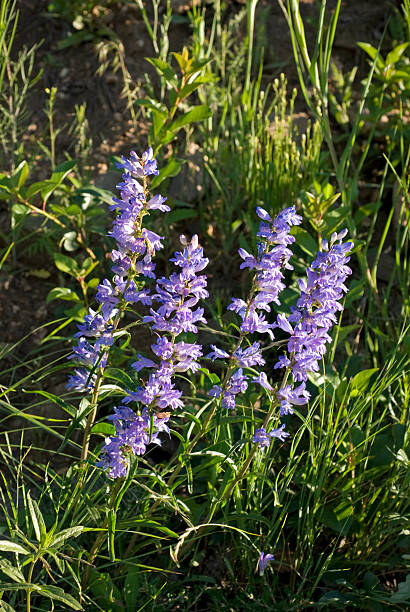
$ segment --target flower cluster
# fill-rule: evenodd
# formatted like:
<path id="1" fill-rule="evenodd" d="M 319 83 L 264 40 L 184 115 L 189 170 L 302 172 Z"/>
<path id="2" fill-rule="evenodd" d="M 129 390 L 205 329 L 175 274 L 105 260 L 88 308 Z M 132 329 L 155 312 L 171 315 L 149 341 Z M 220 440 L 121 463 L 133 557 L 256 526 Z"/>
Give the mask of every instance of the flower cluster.
<path id="1" fill-rule="evenodd" d="M 171 261 L 182 270 L 178 273 L 174 273 L 168 278 L 162 278 L 157 281 L 156 292 L 151 298 L 159 304 L 157 309 L 151 308 L 150 315 L 145 316 L 143 320 L 151 324 L 154 331 L 171 335 L 158 335 L 156 342 L 151 345 L 152 352 L 159 362 L 140 355 L 132 367 L 138 372 L 146 368 L 153 370 L 146 381 L 134 391 L 129 391 L 123 402 L 127 405 L 132 402 L 137 402 L 145 406 L 141 414 L 136 414 L 127 406 L 122 406 L 111 419 L 116 423 L 116 436 L 106 438 L 101 466 L 108 470 L 111 477 L 123 476 L 126 470 L 126 454 L 131 453 L 139 455 L 144 453 L 149 442 L 160 443 L 157 433 L 168 430 L 166 424 L 170 415 L 169 411 L 182 407 L 181 391 L 175 388 L 173 381 L 173 375 L 180 372 L 196 372 L 200 366 L 198 360 L 202 355 L 202 347 L 196 343 L 177 342 L 176 338 L 183 332 L 197 332 L 197 322 L 206 322 L 203 316 L 203 309 L 197 306 L 199 300 L 208 297 L 206 276 L 197 274 L 209 264 L 195 234 L 189 242 L 181 235 L 181 242 L 184 247 L 183 251 L 177 252 Z M 154 416 L 151 424 L 149 414 Z M 151 430 L 151 440 L 147 432 Z"/>
<path id="2" fill-rule="evenodd" d="M 247 302 L 241 299 L 233 298 L 228 308 L 238 314 L 242 320 L 240 328 L 240 336 L 236 348 L 231 355 L 211 344 L 212 352 L 207 355 L 210 359 L 229 359 L 229 372 L 222 385 L 215 385 L 210 392 L 211 397 L 222 397 L 221 406 L 228 408 L 235 408 L 235 395 L 245 391 L 248 385 L 247 376 L 243 374 L 242 368 L 264 365 L 265 361 L 262 356 L 259 342 L 254 342 L 244 350 L 240 347 L 246 335 L 255 332 L 266 333 L 273 339 L 273 323 L 268 323 L 261 311 L 270 312 L 272 303 L 280 305 L 279 296 L 280 292 L 285 288 L 283 269 L 293 269 L 289 262 L 292 252 L 288 247 L 296 240 L 290 233 L 291 226 L 300 224 L 302 220 L 293 206 L 280 212 L 273 220 L 263 208 L 257 207 L 256 211 L 261 220 L 258 235 L 260 239 L 257 246 L 257 256 L 250 254 L 241 247 L 238 251 L 243 261 L 241 268 L 248 268 L 255 271 L 252 285 Z M 267 388 L 269 384 L 263 372 L 252 380 Z"/>
<path id="3" fill-rule="evenodd" d="M 152 299 L 147 289 L 138 287 L 135 280 L 137 274 L 155 279 L 152 257 L 162 246 L 160 236 L 142 226 L 143 217 L 151 210 L 158 209 L 163 212 L 171 210 L 164 203 L 166 199 L 160 195 L 150 197 L 147 183 L 149 175 L 158 175 L 157 163 L 153 156 L 153 152 L 150 148 L 139 157 L 132 151 L 128 160 L 123 157 L 119 167 L 125 170 L 118 188 L 120 192 L 120 198 L 113 198 L 114 204 L 110 206 L 111 210 L 116 210 L 117 214 L 110 235 L 115 238 L 118 247 L 111 252 L 113 264 L 112 269 L 115 275 L 112 282 L 106 278 L 98 287 L 96 299 L 100 306 L 99 313 L 91 309 L 79 326 L 79 331 L 76 335 L 79 339 L 71 357 L 82 366 L 70 376 L 67 388 L 81 391 L 93 389 L 98 375 L 105 367 L 109 348 L 113 342 L 113 333 L 118 323 L 117 313 L 124 309 L 126 304 L 139 302 L 150 306 Z M 94 339 L 93 346 L 85 338 Z"/>
<path id="4" fill-rule="evenodd" d="M 160 418 L 155 415 L 152 416 L 152 423 L 148 410 L 144 409 L 139 415 L 127 406 L 120 406 L 114 409 L 114 414 L 107 418 L 113 421 L 115 428 L 115 436 L 106 438 L 97 466 L 107 470 L 111 478 L 116 478 L 126 476 L 128 468 L 127 459 L 127 454 L 141 455 L 145 453 L 147 445 L 150 443 L 160 445 L 159 433 L 163 431 L 169 433 L 169 429 L 166 424 L 167 418 Z"/>
<path id="5" fill-rule="evenodd" d="M 320 370 L 318 362 L 326 352 L 326 344 L 332 341 L 328 331 L 337 322 L 336 313 L 344 309 L 341 302 L 347 289 L 344 283 L 352 270 L 346 265 L 350 259 L 348 255 L 353 246 L 352 242 L 342 243 L 348 231 L 344 230 L 338 234 L 333 232 L 329 243 L 322 239 L 322 248 L 311 266 L 307 268 L 307 278 L 298 280 L 301 294 L 295 307 L 291 307 L 291 315 L 287 319 L 283 314 L 279 314 L 274 326 L 291 335 L 288 342 L 288 356 L 281 355 L 273 368 L 286 368 L 292 373 L 293 383 L 281 386 L 277 393 L 281 416 L 293 414 L 293 407 L 307 404 L 310 397 L 305 384 L 309 372 Z M 253 441 L 258 442 L 262 448 L 267 446 L 266 431 L 262 429 L 255 433 Z M 299 386 L 295 386 L 295 382 L 300 382 Z M 293 328 L 291 323 L 296 323 Z"/>

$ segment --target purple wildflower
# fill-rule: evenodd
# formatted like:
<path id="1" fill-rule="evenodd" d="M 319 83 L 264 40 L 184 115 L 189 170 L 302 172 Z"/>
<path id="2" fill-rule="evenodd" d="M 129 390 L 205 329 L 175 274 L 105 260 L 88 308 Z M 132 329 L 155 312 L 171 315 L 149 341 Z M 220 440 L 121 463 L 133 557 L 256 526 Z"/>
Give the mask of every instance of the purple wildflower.
<path id="1" fill-rule="evenodd" d="M 106 278 L 97 288 L 96 300 L 100 305 L 100 313 L 90 309 L 75 335 L 79 340 L 70 358 L 91 369 L 98 367 L 101 371 L 106 365 L 109 347 L 113 344 L 113 333 L 118 321 L 114 319 L 127 303 L 140 303 L 150 306 L 152 302 L 152 297 L 148 289 L 137 285 L 134 279 L 138 274 L 155 279 L 152 257 L 162 246 L 162 238 L 157 234 L 141 226 L 143 218 L 150 210 L 168 211 L 169 207 L 164 204 L 165 199 L 160 194 L 150 197 L 147 186 L 147 176 L 159 174 L 151 147 L 140 158 L 132 151 L 128 160 L 124 158 L 119 167 L 126 169 L 118 186 L 121 198 L 113 198 L 114 203 L 110 208 L 118 212 L 110 235 L 116 239 L 116 248 L 111 252 L 112 268 L 115 275 L 112 282 Z M 77 371 L 70 378 L 68 387 L 80 390 L 91 390 L 95 376 L 87 383 L 89 377 L 85 368 Z"/>
<path id="2" fill-rule="evenodd" d="M 262 550 L 261 552 L 258 561 L 257 567 L 260 576 L 263 576 L 268 564 L 269 563 L 274 560 L 274 555 L 267 553 L 265 554 Z"/>
<path id="3" fill-rule="evenodd" d="M 286 424 L 282 424 L 278 429 L 274 429 L 267 433 L 265 428 L 256 429 L 253 437 L 252 441 L 259 444 L 262 451 L 269 446 L 272 438 L 277 438 L 283 442 L 290 434 L 284 431 L 285 425 Z"/>
<path id="4" fill-rule="evenodd" d="M 268 334 L 273 340 L 273 328 L 279 325 L 267 321 L 265 316 L 261 311 L 270 312 L 272 303 L 280 304 L 279 294 L 285 287 L 283 269 L 293 269 L 288 262 L 293 252 L 287 247 L 294 242 L 295 238 L 290 235 L 291 226 L 300 224 L 302 220 L 293 206 L 280 212 L 273 220 L 267 211 L 260 207 L 256 209 L 257 215 L 263 220 L 260 224 L 258 235 L 260 239 L 257 245 L 257 255 L 252 255 L 241 247 L 238 252 L 243 261 L 240 267 L 254 270 L 254 276 L 250 295 L 247 301 L 237 298 L 233 298 L 228 308 L 238 314 L 242 321 L 240 328 L 241 335 L 239 345 L 245 336 L 252 333 Z M 222 406 L 231 408 L 235 406 L 236 387 L 232 387 L 231 379 L 236 375 L 235 370 L 243 377 L 242 368 L 261 366 L 265 363 L 260 350 L 259 342 L 255 342 L 244 350 L 240 346 L 230 355 L 211 344 L 212 352 L 207 355 L 213 360 L 219 358 L 232 358 L 230 365 L 231 369 L 223 387 L 216 385 L 209 392 L 212 397 L 222 397 Z M 265 375 L 261 375 L 253 379 L 267 389 L 272 390 Z"/>

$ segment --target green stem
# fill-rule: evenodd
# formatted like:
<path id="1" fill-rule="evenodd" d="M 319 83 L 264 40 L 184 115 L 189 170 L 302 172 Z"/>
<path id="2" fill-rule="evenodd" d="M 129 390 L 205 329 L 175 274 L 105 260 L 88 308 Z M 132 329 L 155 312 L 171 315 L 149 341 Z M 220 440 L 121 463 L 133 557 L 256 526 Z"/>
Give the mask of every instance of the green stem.
<path id="1" fill-rule="evenodd" d="M 117 496 L 124 482 L 124 478 L 118 478 L 112 488 L 107 513 L 105 517 L 100 531 L 89 553 L 89 565 L 87 565 L 84 571 L 82 582 L 82 588 L 84 589 L 88 585 L 91 569 L 96 557 L 105 537 L 108 524 L 108 512 L 115 507 Z"/>
<path id="2" fill-rule="evenodd" d="M 232 482 L 218 501 L 216 505 L 212 508 L 207 522 L 211 521 L 214 514 L 217 509 L 229 496 L 238 482 L 243 478 L 247 471 L 258 448 L 258 443 L 255 443 L 247 459 Z M 266 429 L 273 415 L 274 411 L 278 405 L 278 401 L 273 401 L 271 407 L 265 419 L 262 428 Z M 286 370 L 280 389 L 283 389 L 286 383 L 291 370 L 289 366 Z"/>
<path id="3" fill-rule="evenodd" d="M 35 564 L 37 560 L 38 559 L 34 558 L 30 566 L 27 582 L 30 584 L 32 580 L 32 576 Z M 31 611 L 31 590 L 29 587 L 27 590 L 27 594 L 26 611 L 29 612 Z"/>

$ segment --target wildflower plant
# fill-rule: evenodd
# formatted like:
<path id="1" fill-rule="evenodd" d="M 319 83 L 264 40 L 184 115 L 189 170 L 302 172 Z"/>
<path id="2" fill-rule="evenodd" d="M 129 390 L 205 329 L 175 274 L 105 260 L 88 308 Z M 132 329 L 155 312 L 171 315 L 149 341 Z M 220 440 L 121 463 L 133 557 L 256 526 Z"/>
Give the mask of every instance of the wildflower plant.
<path id="1" fill-rule="evenodd" d="M 79 366 L 69 380 L 68 388 L 91 393 L 90 409 L 84 433 L 82 452 L 82 470 L 86 467 L 91 430 L 97 416 L 98 398 L 111 347 L 121 333 L 119 325 L 125 311 L 139 304 L 150 308 L 140 321 L 150 327 L 155 339 L 149 350 L 143 350 L 132 364 L 136 379 L 108 418 L 114 426 L 114 433 L 105 439 L 97 466 L 105 470 L 109 478 L 129 483 L 130 466 L 135 464 L 133 457 L 144 455 L 150 443 L 160 445 L 164 435 L 170 435 L 169 421 L 174 413 L 181 414 L 184 409 L 184 400 L 175 378 L 181 374 L 191 376 L 198 372 L 209 372 L 201 363 L 202 358 L 222 365 L 222 373 L 209 390 L 204 419 L 195 436 L 183 445 L 182 456 L 189 456 L 214 423 L 214 417 L 237 409 L 237 398 L 247 393 L 249 386 L 266 394 L 268 406 L 262 421 L 255 419 L 247 459 L 209 511 L 207 523 L 247 471 L 256 454 L 262 456 L 274 439 L 284 443 L 290 434 L 280 419 L 292 414 L 295 406 L 305 406 L 311 397 L 306 385 L 309 372 L 317 371 L 331 339 L 329 332 L 343 307 L 341 302 L 347 290 L 345 282 L 351 271 L 347 265 L 352 242 L 343 242 L 347 230 L 332 234 L 329 243 L 322 239 L 321 250 L 306 271 L 306 279 L 299 279 L 300 296 L 288 317 L 281 312 L 280 294 L 286 287 L 286 271 L 291 270 L 292 245 L 295 241 L 291 228 L 303 222 L 293 206 L 284 209 L 274 218 L 259 205 L 255 211 L 260 219 L 256 254 L 252 254 L 240 247 L 241 268 L 249 268 L 251 276 L 250 289 L 246 299 L 234 297 L 228 307 L 240 320 L 231 348 L 210 344 L 210 351 L 205 354 L 200 343 L 188 341 L 187 334 L 196 335 L 207 322 L 201 302 L 208 298 L 207 277 L 202 273 L 209 263 L 195 234 L 191 239 L 181 235 L 181 248 L 170 260 L 175 270 L 167 277 L 156 278 L 154 256 L 163 246 L 163 238 L 144 226 L 144 217 L 157 210 L 164 213 L 170 210 L 163 195 L 152 195 L 149 190 L 149 177 L 159 173 L 151 148 L 140 156 L 133 152 L 118 165 L 125 171 L 119 184 L 120 198 L 114 198 L 110 209 L 117 212 L 110 235 L 116 240 L 116 248 L 111 252 L 113 280 L 105 279 L 97 288 L 98 311 L 90 309 L 76 335 L 78 340 L 71 357 Z M 286 345 L 286 349 L 271 366 L 263 354 L 268 348 Z M 179 465 L 175 466 L 166 483 L 168 491 L 173 487 L 185 463 L 179 454 Z M 261 553 L 258 567 L 261 575 L 273 556 Z M 290 335 L 288 340 L 275 341 L 274 330 Z M 276 370 L 283 370 L 282 380 L 276 382 L 269 379 Z M 145 279 L 151 280 L 153 287 L 145 285 Z M 119 489 L 114 487 L 113 500 Z M 157 500 L 149 513 L 159 504 Z"/>

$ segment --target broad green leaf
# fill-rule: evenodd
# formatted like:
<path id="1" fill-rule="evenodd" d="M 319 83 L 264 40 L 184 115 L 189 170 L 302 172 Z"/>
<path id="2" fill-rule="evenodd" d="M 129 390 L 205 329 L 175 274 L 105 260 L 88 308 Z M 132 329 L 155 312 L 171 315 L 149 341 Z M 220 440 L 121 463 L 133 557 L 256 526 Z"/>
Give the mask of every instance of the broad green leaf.
<path id="1" fill-rule="evenodd" d="M 50 180 L 58 184 L 60 184 L 77 164 L 77 161 L 67 161 L 58 165 L 53 172 Z"/>
<path id="2" fill-rule="evenodd" d="M 312 257 L 317 253 L 318 247 L 317 243 L 307 231 L 299 227 L 295 226 L 291 229 L 291 233 L 296 239 L 296 244 L 306 253 Z"/>
<path id="3" fill-rule="evenodd" d="M 184 126 L 195 122 L 202 121 L 210 117 L 212 113 L 211 109 L 206 105 L 199 105 L 184 114 L 180 116 L 168 127 L 168 131 L 172 132 L 176 132 Z"/>
<path id="4" fill-rule="evenodd" d="M 407 48 L 409 44 L 408 42 L 397 45 L 392 51 L 390 51 L 386 57 L 385 65 L 395 64 L 400 58 L 403 54 Z"/>
<path id="5" fill-rule="evenodd" d="M 410 602 L 410 574 L 407 574 L 405 582 L 399 582 L 397 592 L 391 595 L 390 601 L 396 603 L 405 603 Z"/>
<path id="6" fill-rule="evenodd" d="M 74 301 L 78 302 L 81 301 L 78 295 L 72 290 L 66 287 L 55 287 L 49 292 L 47 296 L 46 301 L 48 303 L 53 300 L 60 299 L 68 301 Z"/>
<path id="7" fill-rule="evenodd" d="M 160 59 L 156 58 L 144 58 L 154 66 L 156 70 L 159 75 L 164 77 L 170 83 L 175 85 L 177 82 L 177 76 L 174 70 L 171 65 L 164 61 Z"/>
<path id="8" fill-rule="evenodd" d="M 124 595 L 126 607 L 127 611 L 132 611 L 137 610 L 137 603 L 139 599 L 140 595 L 141 583 L 141 574 L 140 569 L 136 567 L 130 566 L 124 583 Z"/>
<path id="9" fill-rule="evenodd" d="M 376 58 L 378 54 L 378 50 L 373 46 L 369 43 L 361 42 L 357 42 L 358 46 L 367 53 L 372 60 Z"/>
<path id="10" fill-rule="evenodd" d="M 166 121 L 167 114 L 160 112 L 156 109 L 152 109 L 151 111 L 152 121 L 152 127 L 154 135 L 157 138 L 160 132 Z"/>
<path id="11" fill-rule="evenodd" d="M 103 422 L 95 424 L 92 428 L 91 431 L 92 434 L 101 434 L 105 436 L 111 436 L 115 434 L 115 426 L 110 423 Z"/>
<path id="12" fill-rule="evenodd" d="M 27 200 L 30 200 L 33 196 L 34 195 L 40 192 L 48 186 L 49 182 L 48 180 L 43 180 L 45 181 L 41 181 L 33 183 L 29 186 L 25 192 L 25 196 Z"/>
<path id="13" fill-rule="evenodd" d="M 13 176 L 13 180 L 18 190 L 22 189 L 21 188 L 24 184 L 26 180 L 28 175 L 29 169 L 27 162 L 24 160 L 19 165 L 16 169 L 15 172 Z"/>
<path id="14" fill-rule="evenodd" d="M 37 593 L 40 589 L 40 586 L 36 584 L 29 583 L 23 582 L 25 583 L 0 583 L 0 591 L 14 591 L 23 590 L 27 591 L 28 588 L 32 591 L 37 591 Z"/>
<path id="15" fill-rule="evenodd" d="M 372 376 L 377 372 L 378 372 L 379 368 L 370 368 L 372 369 L 367 369 L 360 372 L 354 376 L 351 382 L 351 386 L 352 390 L 351 392 L 351 396 L 355 396 L 365 391 Z"/>
<path id="16" fill-rule="evenodd" d="M 220 382 L 220 379 L 218 375 L 209 371 L 209 369 L 203 367 L 199 369 L 199 372 L 201 372 L 206 375 L 209 380 L 210 380 L 212 384 L 215 384 Z"/>
<path id="17" fill-rule="evenodd" d="M 72 258 L 64 255 L 60 253 L 54 253 L 54 261 L 57 268 L 63 272 L 67 273 L 75 278 L 79 276 L 80 271 L 77 262 Z"/>
<path id="18" fill-rule="evenodd" d="M 17 543 L 6 540 L 0 540 L 0 551 L 7 552 L 12 552 L 27 555 L 31 553 L 25 548 Z"/>
<path id="19" fill-rule="evenodd" d="M 160 185 L 162 181 L 169 177 L 177 176 L 180 171 L 183 162 L 184 161 L 176 158 L 171 158 L 167 165 L 160 170 L 158 175 L 151 181 L 150 188 L 154 189 Z"/>
<path id="20" fill-rule="evenodd" d="M 189 56 L 185 47 L 184 50 L 183 54 L 178 53 L 176 52 L 172 52 L 172 55 L 175 57 L 182 72 L 186 73 L 191 65 L 193 60 L 188 58 L 190 57 Z"/>

